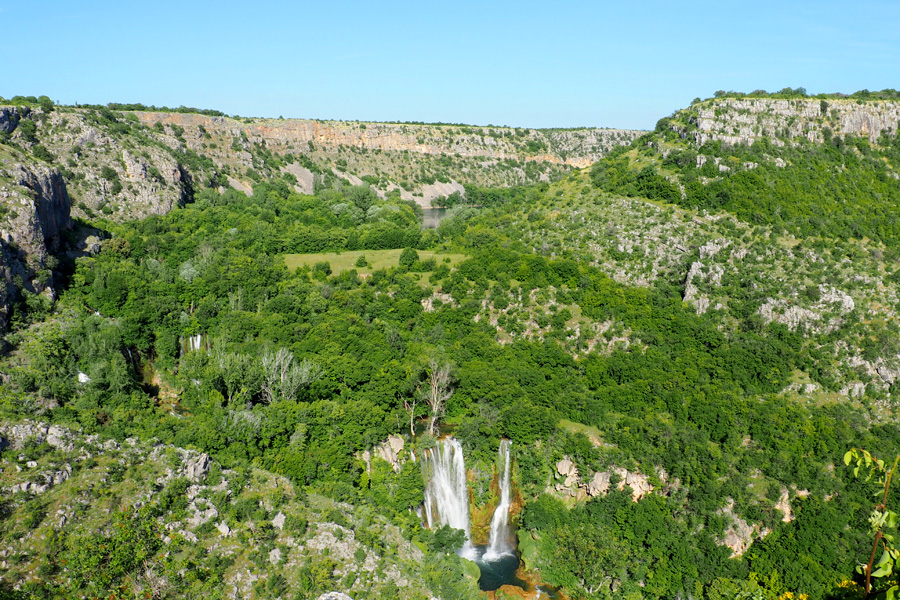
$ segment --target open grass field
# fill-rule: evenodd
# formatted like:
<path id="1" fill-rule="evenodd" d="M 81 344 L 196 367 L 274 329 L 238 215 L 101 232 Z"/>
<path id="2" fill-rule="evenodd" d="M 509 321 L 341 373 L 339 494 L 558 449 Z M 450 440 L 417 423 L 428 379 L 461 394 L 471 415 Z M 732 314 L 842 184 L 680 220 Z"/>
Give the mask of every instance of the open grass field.
<path id="1" fill-rule="evenodd" d="M 285 254 L 285 262 L 289 270 L 293 271 L 304 265 L 311 267 L 320 262 L 328 262 L 331 267 L 332 273 L 336 274 L 353 269 L 360 273 L 371 273 L 378 270 L 397 266 L 402 249 L 392 249 L 388 250 L 370 250 L 348 251 L 333 253 Z M 467 257 L 463 254 L 445 253 L 438 253 L 426 250 L 418 250 L 419 259 L 423 261 L 433 257 L 438 265 L 446 264 L 452 268 Z M 357 267 L 356 262 L 360 256 L 365 256 L 368 263 L 368 267 Z"/>
<path id="2" fill-rule="evenodd" d="M 603 442 L 602 435 L 598 428 L 571 421 L 565 419 L 561 419 L 558 424 L 559 427 L 574 434 L 580 433 L 585 435 L 595 446 L 600 446 Z"/>

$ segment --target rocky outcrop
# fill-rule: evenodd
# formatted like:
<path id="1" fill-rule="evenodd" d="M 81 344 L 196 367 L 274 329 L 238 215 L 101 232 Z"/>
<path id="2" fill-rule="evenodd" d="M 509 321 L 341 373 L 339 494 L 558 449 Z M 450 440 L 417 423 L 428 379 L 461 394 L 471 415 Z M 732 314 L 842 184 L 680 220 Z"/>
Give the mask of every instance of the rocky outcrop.
<path id="1" fill-rule="evenodd" d="M 16 450 L 21 449 L 27 440 L 32 440 L 39 444 L 47 443 L 50 447 L 65 451 L 71 451 L 74 447 L 74 437 L 69 430 L 58 425 L 46 425 L 41 423 L 26 421 L 27 422 L 16 424 L 0 423 L 0 450 L 8 446 Z"/>
<path id="2" fill-rule="evenodd" d="M 814 98 L 784 99 L 760 98 L 720 98 L 702 102 L 686 109 L 693 130 L 676 128 L 684 136 L 691 136 L 699 146 L 710 140 L 720 141 L 727 144 L 751 144 L 759 138 L 771 138 L 774 145 L 783 145 L 802 137 L 813 142 L 822 142 L 830 135 L 855 135 L 867 138 L 873 144 L 883 132 L 894 134 L 900 123 L 900 103 L 889 101 L 859 101 L 848 99 L 834 99 L 822 100 Z"/>
<path id="3" fill-rule="evenodd" d="M 371 473 L 371 461 L 373 456 L 380 458 L 391 465 L 395 472 L 399 472 L 406 461 L 403 452 L 405 443 L 402 437 L 398 435 L 390 435 L 387 440 L 378 445 L 372 451 L 366 450 L 357 456 L 367 465 L 367 471 Z"/>
<path id="4" fill-rule="evenodd" d="M 154 127 L 157 123 L 184 128 L 203 128 L 208 134 L 219 133 L 238 139 L 245 137 L 250 144 L 263 142 L 268 146 L 291 146 L 302 149 L 304 145 L 363 148 L 367 150 L 393 151 L 437 155 L 455 155 L 498 159 L 523 158 L 534 161 L 559 163 L 579 167 L 586 166 L 597 160 L 614 147 L 629 143 L 641 135 L 643 131 L 593 128 L 561 130 L 526 130 L 507 127 L 356 122 L 350 121 L 323 121 L 302 119 L 252 120 L 248 123 L 228 118 L 185 113 L 137 112 L 137 116 L 143 124 Z"/>
<path id="5" fill-rule="evenodd" d="M 566 497 L 574 498 L 576 501 L 607 494 L 610 488 L 612 473 L 618 476 L 617 490 L 623 491 L 626 485 L 630 488 L 633 501 L 638 501 L 652 492 L 655 488 L 650 482 L 648 476 L 637 472 L 632 472 L 620 467 L 612 467 L 609 471 L 595 472 L 589 480 L 582 480 L 574 463 L 570 458 L 565 457 L 555 464 L 558 481 L 553 489 L 557 494 Z M 666 482 L 668 477 L 664 470 L 657 468 L 657 474 L 661 481 Z"/>
<path id="6" fill-rule="evenodd" d="M 21 117 L 28 112 L 28 108 L 10 107 L 0 107 L 0 132 L 11 134 L 17 126 Z"/>
<path id="7" fill-rule="evenodd" d="M 169 154 L 159 150 L 147 149 L 143 152 L 148 156 L 138 156 L 126 150 L 122 150 L 122 159 L 120 164 L 112 163 L 114 169 L 124 165 L 124 170 L 118 173 L 128 192 L 127 214 L 130 218 L 147 216 L 151 214 L 164 215 L 177 206 L 183 206 L 188 199 L 187 189 L 190 185 L 190 176 Z M 89 205 L 100 206 L 107 197 L 103 194 L 85 194 L 85 200 Z M 102 186 L 95 189 L 101 190 Z"/>
<path id="8" fill-rule="evenodd" d="M 204 453 L 187 461 L 185 470 L 187 478 L 195 482 L 198 482 L 204 479 L 208 473 L 211 462 L 209 455 Z"/>
<path id="9" fill-rule="evenodd" d="M 22 492 L 37 495 L 44 493 L 54 486 L 63 483 L 71 477 L 72 473 L 72 468 L 70 464 L 65 464 L 61 470 L 57 470 L 45 471 L 37 475 L 37 479 L 33 481 L 28 481 L 13 485 L 9 489 L 10 493 Z M 37 467 L 36 462 L 32 468 Z M 29 464 L 30 468 L 33 465 Z"/>
<path id="10" fill-rule="evenodd" d="M 55 262 L 49 259 L 61 248 L 61 235 L 73 225 L 70 215 L 70 202 L 65 183 L 57 170 L 41 164 L 3 161 L 0 157 L 0 332 L 6 329 L 10 303 L 16 301 L 23 292 L 53 294 Z"/>
<path id="11" fill-rule="evenodd" d="M 775 508 L 783 513 L 782 522 L 789 523 L 795 519 L 790 502 L 790 497 L 788 489 L 782 488 L 780 496 L 778 500 L 775 504 Z"/>
<path id="12" fill-rule="evenodd" d="M 820 285 L 818 289 L 820 296 L 818 301 L 806 307 L 796 305 L 793 301 L 770 298 L 759 308 L 758 313 L 766 323 L 775 322 L 782 323 L 793 331 L 802 325 L 812 330 L 827 333 L 837 330 L 844 322 L 842 317 L 855 309 L 855 302 L 851 296 L 842 291 L 830 286 Z"/>
<path id="13" fill-rule="evenodd" d="M 724 271 L 723 267 L 712 262 L 716 255 L 731 244 L 730 240 L 719 239 L 709 241 L 699 248 L 699 260 L 692 263 L 686 276 L 684 285 L 683 302 L 688 303 L 693 303 L 696 307 L 697 314 L 704 314 L 710 306 L 710 298 L 705 294 L 700 293 L 699 285 L 704 284 L 716 287 L 720 286 Z"/>
<path id="14" fill-rule="evenodd" d="M 761 531 L 758 524 L 751 525 L 745 520 L 738 516 L 734 511 L 734 500 L 730 498 L 727 506 L 717 512 L 730 521 L 724 532 L 723 537 L 720 541 L 720 545 L 724 545 L 732 550 L 732 558 L 740 557 L 749 547 L 758 534 L 761 538 L 764 534 Z"/>
<path id="15" fill-rule="evenodd" d="M 79 460 L 88 457 L 134 449 L 140 442 L 135 438 L 127 438 L 124 445 L 112 440 L 102 440 L 96 435 L 84 436 L 81 432 L 58 425 L 29 420 L 16 423 L 0 422 L 0 450 L 10 448 L 15 451 L 22 450 L 28 445 L 46 445 L 61 452 L 70 453 L 77 451 L 81 454 Z M 170 468 L 156 480 L 156 484 L 163 485 L 178 477 L 185 477 L 195 482 L 204 480 L 212 461 L 207 454 L 178 448 L 173 450 L 181 459 L 176 468 Z M 28 481 L 19 483 L 14 491 L 25 491 L 36 494 L 45 492 L 51 487 L 68 479 L 72 472 L 71 466 L 67 464 L 60 470 L 39 470 Z M 197 505 L 194 500 L 201 486 L 193 485 L 188 490 L 188 495 L 191 500 L 192 519 L 200 523 L 216 517 L 218 512 Z M 159 443 L 153 445 L 148 457 L 154 461 L 166 453 Z M 20 455 L 18 460 L 30 469 L 36 468 L 38 463 L 25 460 L 25 455 Z"/>

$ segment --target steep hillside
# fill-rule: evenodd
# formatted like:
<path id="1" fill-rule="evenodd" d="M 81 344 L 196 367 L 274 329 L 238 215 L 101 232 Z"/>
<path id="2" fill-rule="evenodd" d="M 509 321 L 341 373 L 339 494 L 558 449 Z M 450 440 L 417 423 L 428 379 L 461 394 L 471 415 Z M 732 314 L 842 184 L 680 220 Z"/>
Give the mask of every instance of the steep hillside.
<path id="1" fill-rule="evenodd" d="M 798 98 L 790 99 L 745 97 L 741 98 L 722 97 L 695 103 L 689 108 L 676 114 L 676 121 L 683 121 L 676 129 L 683 135 L 691 138 L 698 147 L 709 141 L 718 141 L 728 145 L 743 144 L 749 145 L 760 139 L 770 139 L 775 146 L 798 142 L 801 137 L 813 142 L 828 142 L 836 135 L 842 136 L 851 135 L 865 138 L 874 146 L 882 135 L 894 136 L 900 122 L 900 102 L 893 100 L 864 100 L 851 98 Z"/>
<path id="2" fill-rule="evenodd" d="M 798 237 L 769 226 L 749 224 L 727 213 L 685 209 L 644 199 L 605 193 L 593 186 L 586 172 L 554 185 L 540 201 L 500 214 L 485 224 L 549 258 L 568 258 L 592 263 L 619 283 L 644 288 L 675 285 L 683 301 L 699 314 L 713 319 L 722 331 L 761 331 L 771 324 L 784 328 L 784 335 L 806 344 L 807 364 L 793 373 L 785 392 L 829 402 L 866 397 L 875 419 L 893 420 L 896 409 L 896 383 L 900 381 L 900 348 L 897 344 L 900 288 L 895 262 L 896 252 L 872 241 Z M 567 348 L 576 355 L 604 349 L 608 351 L 635 343 L 625 324 L 613 320 L 597 323 L 583 316 L 558 290 L 539 298 L 508 297 L 508 292 L 499 288 L 480 313 L 495 328 L 500 341 L 554 337 L 549 314 L 541 305 L 549 301 L 559 311 L 566 308 Z"/>
<path id="3" fill-rule="evenodd" d="M 6 330 L 14 303 L 37 305 L 48 304 L 54 298 L 59 260 L 56 255 L 63 249 L 63 236 L 74 227 L 70 215 L 70 202 L 64 181 L 58 170 L 24 155 L 20 152 L 0 145 L 0 331 Z"/>
<path id="4" fill-rule="evenodd" d="M 465 185 L 512 186 L 556 179 L 575 168 L 589 165 L 616 146 L 630 143 L 641 131 L 602 129 L 532 130 L 519 128 L 294 120 L 239 119 L 202 114 L 112 110 L 107 107 L 55 107 L 51 105 L 0 106 L 0 130 L 4 139 L 32 155 L 59 166 L 68 185 L 75 216 L 123 220 L 164 213 L 191 200 L 195 191 L 210 187 L 232 186 L 249 194 L 256 183 L 273 178 L 284 179 L 300 192 L 310 194 L 326 185 L 326 180 L 342 180 L 349 185 L 371 185 L 381 197 L 391 192 L 426 206 L 436 199 L 458 193 L 465 196 Z"/>
<path id="5" fill-rule="evenodd" d="M 660 121 L 656 131 L 595 164 L 588 179 L 578 175 L 560 187 L 554 198 L 518 221 L 525 239 L 541 252 L 589 258 L 618 281 L 642 287 L 670 283 L 680 286 L 683 299 L 700 314 L 711 313 L 723 329 L 753 330 L 773 323 L 806 340 L 814 363 L 796 373 L 791 389 L 869 398 L 894 406 L 895 382 L 900 381 L 900 347 L 896 346 L 899 290 L 896 263 L 900 241 L 900 180 L 900 138 L 897 134 L 900 104 L 892 100 L 740 98 L 724 98 L 701 101 Z"/>
<path id="6" fill-rule="evenodd" d="M 0 597 L 23 598 L 36 594 L 115 598 L 205 597 L 210 598 L 316 598 L 328 590 L 341 589 L 359 598 L 408 599 L 474 597 L 479 593 L 456 560 L 430 553 L 411 543 L 398 528 L 364 507 L 355 507 L 299 490 L 284 478 L 259 469 L 224 469 L 207 455 L 132 437 L 120 443 L 33 421 L 0 424 L 0 516 Z"/>

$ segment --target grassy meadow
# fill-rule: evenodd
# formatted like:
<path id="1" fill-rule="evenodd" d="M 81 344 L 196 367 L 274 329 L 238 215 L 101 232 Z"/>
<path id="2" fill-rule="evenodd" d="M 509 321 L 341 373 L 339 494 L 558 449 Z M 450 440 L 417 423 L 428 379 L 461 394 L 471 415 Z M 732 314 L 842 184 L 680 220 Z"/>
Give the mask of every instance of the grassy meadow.
<path id="1" fill-rule="evenodd" d="M 402 249 L 389 249 L 387 250 L 367 250 L 302 254 L 285 254 L 285 262 L 289 270 L 293 271 L 305 265 L 311 268 L 317 263 L 328 262 L 334 275 L 353 269 L 362 274 L 398 266 L 399 259 Z M 438 253 L 427 250 L 417 250 L 420 260 L 424 261 L 433 257 L 438 265 L 445 264 L 452 268 L 467 257 L 463 254 L 449 253 Z M 369 266 L 361 267 L 355 266 L 360 256 L 364 256 Z"/>

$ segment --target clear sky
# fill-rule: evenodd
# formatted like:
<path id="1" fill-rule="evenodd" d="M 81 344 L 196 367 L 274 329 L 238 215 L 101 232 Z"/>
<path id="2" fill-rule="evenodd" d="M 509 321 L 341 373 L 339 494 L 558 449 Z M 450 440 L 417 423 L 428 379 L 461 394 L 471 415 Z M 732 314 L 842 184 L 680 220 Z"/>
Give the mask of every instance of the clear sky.
<path id="1" fill-rule="evenodd" d="M 0 96 L 45 94 L 62 104 L 123 102 L 208 108 L 245 116 L 445 122 L 542 127 L 592 126 L 651 129 L 658 119 L 720 89 L 746 91 L 804 86 L 810 93 L 900 88 L 900 1 L 777 0 L 536 2 L 525 1 L 383 2 L 253 0 L 248 2 L 49 0 L 0 0 L 0 57 Z"/>

